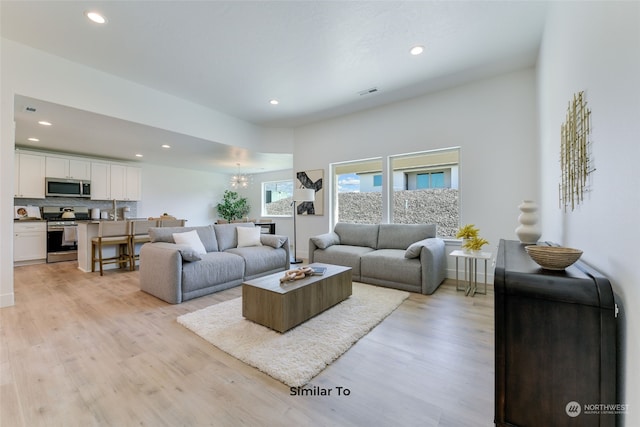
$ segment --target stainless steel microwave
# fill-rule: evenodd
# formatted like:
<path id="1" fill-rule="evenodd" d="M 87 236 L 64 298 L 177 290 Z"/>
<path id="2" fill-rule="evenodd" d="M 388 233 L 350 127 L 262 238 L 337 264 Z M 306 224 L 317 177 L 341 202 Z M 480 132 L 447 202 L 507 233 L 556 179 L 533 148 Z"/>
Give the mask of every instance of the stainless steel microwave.
<path id="1" fill-rule="evenodd" d="M 45 196 L 66 197 L 73 197 L 90 198 L 91 194 L 90 190 L 91 185 L 89 180 L 66 179 L 58 178 L 45 178 Z"/>

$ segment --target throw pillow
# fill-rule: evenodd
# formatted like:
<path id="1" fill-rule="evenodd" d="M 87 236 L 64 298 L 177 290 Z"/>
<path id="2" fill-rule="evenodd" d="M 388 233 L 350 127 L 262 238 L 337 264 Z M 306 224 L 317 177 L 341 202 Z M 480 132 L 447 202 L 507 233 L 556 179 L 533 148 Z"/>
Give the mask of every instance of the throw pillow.
<path id="1" fill-rule="evenodd" d="M 178 251 L 179 251 L 181 255 L 183 260 L 189 262 L 193 262 L 201 260 L 201 254 L 195 251 L 191 246 L 185 245 L 177 245 L 178 247 Z"/>
<path id="2" fill-rule="evenodd" d="M 408 247 L 405 253 L 405 258 L 409 259 L 414 258 L 416 258 L 420 256 L 421 250 L 424 245 L 424 242 L 415 242 Z"/>
<path id="3" fill-rule="evenodd" d="M 191 231 L 182 233 L 173 233 L 173 237 L 176 244 L 190 246 L 196 253 L 201 254 L 206 254 L 206 250 L 203 244 L 198 235 L 196 229 Z"/>
<path id="4" fill-rule="evenodd" d="M 284 236 L 266 234 L 262 234 L 261 237 L 261 241 L 265 245 L 270 246 L 276 249 L 283 247 L 283 245 L 287 242 L 287 238 Z"/>
<path id="5" fill-rule="evenodd" d="M 261 231 L 261 227 L 236 227 L 238 244 L 237 245 L 238 248 L 243 247 L 262 246 L 260 239 Z"/>
<path id="6" fill-rule="evenodd" d="M 325 249 L 330 246 L 340 244 L 340 240 L 338 235 L 334 232 L 328 233 L 313 237 L 311 237 L 311 241 L 315 244 L 317 248 L 321 249 Z"/>

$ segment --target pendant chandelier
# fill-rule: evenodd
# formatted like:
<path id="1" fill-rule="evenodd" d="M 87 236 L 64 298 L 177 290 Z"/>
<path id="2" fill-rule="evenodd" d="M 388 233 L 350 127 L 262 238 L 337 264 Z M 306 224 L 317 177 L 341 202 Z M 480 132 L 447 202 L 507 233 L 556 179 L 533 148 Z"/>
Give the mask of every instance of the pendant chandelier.
<path id="1" fill-rule="evenodd" d="M 241 164 L 237 163 L 238 172 L 232 176 L 230 181 L 231 187 L 235 189 L 246 188 L 249 186 L 251 179 L 250 175 L 240 173 L 240 165 Z"/>

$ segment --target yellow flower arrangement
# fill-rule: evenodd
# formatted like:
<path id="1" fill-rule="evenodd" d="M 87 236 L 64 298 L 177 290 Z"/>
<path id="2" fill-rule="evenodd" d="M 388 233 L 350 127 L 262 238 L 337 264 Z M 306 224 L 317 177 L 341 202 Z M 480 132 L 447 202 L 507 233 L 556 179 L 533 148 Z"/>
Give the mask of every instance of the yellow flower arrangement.
<path id="1" fill-rule="evenodd" d="M 483 246 L 490 243 L 486 239 L 479 237 L 473 237 L 469 239 L 468 239 L 463 246 L 463 248 L 474 251 L 480 251 L 482 247 Z"/>
<path id="2" fill-rule="evenodd" d="M 458 234 L 457 232 L 456 238 L 469 239 L 476 237 L 478 237 L 479 229 L 474 226 L 474 224 L 467 224 L 459 229 Z"/>
<path id="3" fill-rule="evenodd" d="M 479 251 L 485 245 L 490 243 L 486 239 L 479 237 L 479 229 L 473 224 L 467 224 L 459 229 L 458 233 L 456 234 L 456 238 L 460 238 L 464 240 L 463 241 L 462 248 L 467 250 L 474 251 Z"/>

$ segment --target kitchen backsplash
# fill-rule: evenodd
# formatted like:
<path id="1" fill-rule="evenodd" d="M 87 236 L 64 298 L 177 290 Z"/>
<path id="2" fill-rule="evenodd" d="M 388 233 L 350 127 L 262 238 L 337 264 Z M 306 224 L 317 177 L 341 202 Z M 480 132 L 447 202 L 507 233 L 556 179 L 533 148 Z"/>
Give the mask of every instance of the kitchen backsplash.
<path id="1" fill-rule="evenodd" d="M 93 208 L 98 208 L 102 211 L 112 212 L 113 204 L 111 201 L 100 201 L 81 198 L 65 197 L 50 197 L 45 199 L 14 198 L 14 205 L 19 206 L 35 206 L 39 207 L 48 206 L 73 207 L 78 206 L 85 206 L 90 210 Z M 117 201 L 117 208 L 121 216 L 124 207 L 129 207 L 129 212 L 126 212 L 128 218 L 137 218 L 137 201 Z"/>

